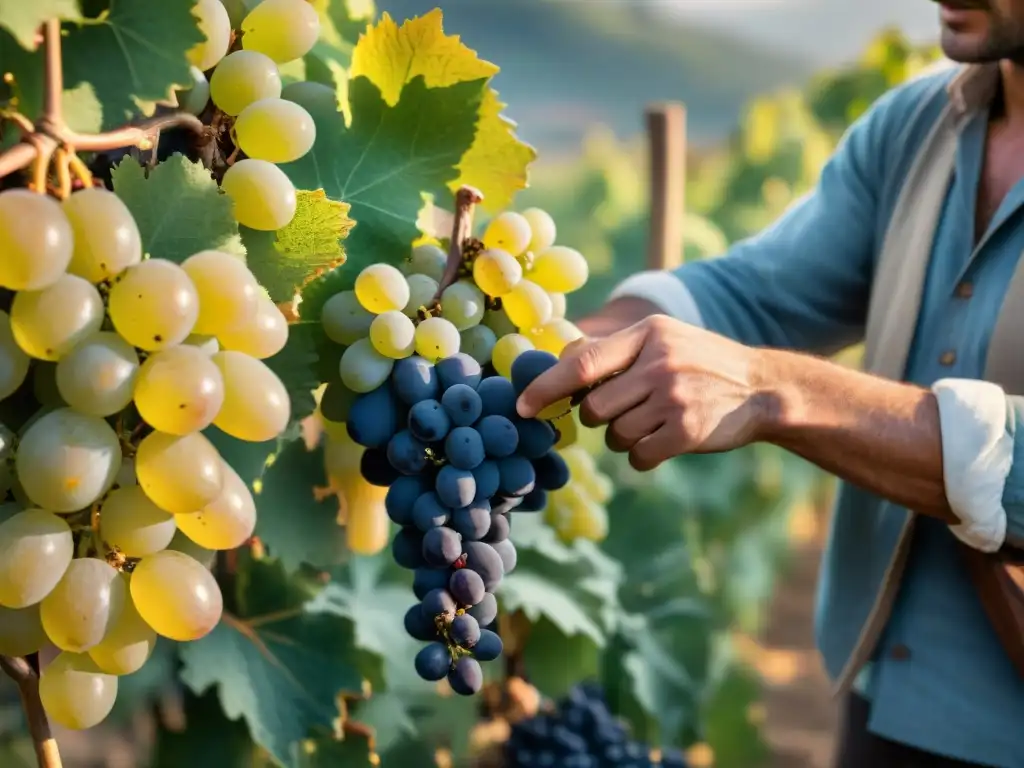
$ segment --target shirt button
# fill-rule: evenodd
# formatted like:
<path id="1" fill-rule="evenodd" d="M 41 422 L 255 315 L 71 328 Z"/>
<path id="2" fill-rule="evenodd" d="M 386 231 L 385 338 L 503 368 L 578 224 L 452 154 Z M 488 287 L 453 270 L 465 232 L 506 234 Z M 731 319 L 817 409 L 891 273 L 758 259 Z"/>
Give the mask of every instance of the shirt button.
<path id="1" fill-rule="evenodd" d="M 949 366 L 954 364 L 956 360 L 956 354 L 954 350 L 949 350 L 941 354 L 939 358 L 939 363 L 945 366 Z"/>
<path id="2" fill-rule="evenodd" d="M 967 281 L 964 281 L 957 286 L 956 291 L 956 296 L 963 299 L 971 298 L 973 294 L 973 284 Z"/>
<path id="3" fill-rule="evenodd" d="M 909 659 L 911 655 L 910 649 L 906 645 L 900 644 L 895 644 L 890 650 L 889 655 L 894 660 L 901 661 L 905 661 Z"/>

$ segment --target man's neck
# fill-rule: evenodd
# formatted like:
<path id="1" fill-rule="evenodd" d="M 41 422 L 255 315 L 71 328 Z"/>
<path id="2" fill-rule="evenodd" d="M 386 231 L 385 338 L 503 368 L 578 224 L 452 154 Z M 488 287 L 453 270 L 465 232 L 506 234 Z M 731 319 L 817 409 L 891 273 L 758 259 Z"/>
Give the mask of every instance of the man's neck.
<path id="1" fill-rule="evenodd" d="M 1002 97 L 1002 109 L 1007 124 L 1024 126 L 1024 63 L 1008 60 L 1000 61 Z"/>

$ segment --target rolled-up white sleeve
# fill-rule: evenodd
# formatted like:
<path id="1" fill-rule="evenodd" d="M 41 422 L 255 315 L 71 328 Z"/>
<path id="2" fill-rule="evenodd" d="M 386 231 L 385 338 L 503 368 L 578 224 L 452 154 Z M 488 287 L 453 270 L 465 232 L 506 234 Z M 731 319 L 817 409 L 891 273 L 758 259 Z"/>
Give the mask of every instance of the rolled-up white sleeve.
<path id="1" fill-rule="evenodd" d="M 612 292 L 610 300 L 621 298 L 636 298 L 646 300 L 658 308 L 661 313 L 691 325 L 704 327 L 700 311 L 694 297 L 681 278 L 672 272 L 662 271 L 648 271 L 635 274 L 621 282 Z"/>
<path id="2" fill-rule="evenodd" d="M 954 534 L 971 547 L 984 552 L 997 552 L 1007 539 L 1008 512 L 1004 504 L 1004 495 L 1011 475 L 1015 470 L 1024 477 L 1024 467 L 1014 467 L 1015 442 L 1012 425 L 1008 423 L 1008 407 L 1007 396 L 1002 388 L 989 382 L 961 379 L 941 379 L 931 387 L 938 403 L 942 441 L 944 479 L 947 501 L 961 523 L 950 527 Z"/>

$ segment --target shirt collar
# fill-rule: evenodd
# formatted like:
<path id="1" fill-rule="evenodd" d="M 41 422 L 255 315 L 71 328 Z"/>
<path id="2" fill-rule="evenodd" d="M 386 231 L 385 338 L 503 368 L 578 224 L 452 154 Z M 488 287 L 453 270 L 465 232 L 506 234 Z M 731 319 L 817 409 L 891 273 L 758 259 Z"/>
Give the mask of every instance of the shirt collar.
<path id="1" fill-rule="evenodd" d="M 962 67 L 949 83 L 947 89 L 954 108 L 962 115 L 980 110 L 991 103 L 996 94 L 996 90 L 1000 81 L 1000 71 L 998 62 L 997 63 L 971 64 Z"/>

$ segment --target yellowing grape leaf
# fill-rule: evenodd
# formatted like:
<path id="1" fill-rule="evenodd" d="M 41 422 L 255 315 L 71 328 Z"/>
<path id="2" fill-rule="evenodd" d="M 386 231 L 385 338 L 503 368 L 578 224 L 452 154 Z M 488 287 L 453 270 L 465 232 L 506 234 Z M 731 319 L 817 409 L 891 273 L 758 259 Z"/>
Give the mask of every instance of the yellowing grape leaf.
<path id="1" fill-rule="evenodd" d="M 491 77 L 499 71 L 498 66 L 482 60 L 456 36 L 445 35 L 442 26 L 443 16 L 440 9 L 436 9 L 423 16 L 411 19 L 399 26 L 387 13 L 363 35 L 355 47 L 352 57 L 352 77 L 366 76 L 380 89 L 382 98 L 390 105 L 397 103 L 404 86 L 415 77 L 422 76 L 428 88 L 446 87 L 457 83 Z"/>
<path id="2" fill-rule="evenodd" d="M 515 137 L 516 124 L 502 115 L 501 111 L 506 105 L 500 101 L 496 90 L 488 89 L 483 100 L 478 131 L 473 145 L 459 164 L 460 177 L 448 186 L 453 192 L 463 185 L 470 185 L 482 191 L 485 197 L 482 204 L 486 209 L 497 211 L 510 206 L 516 192 L 527 186 L 527 169 L 537 156 L 536 149 Z"/>
<path id="3" fill-rule="evenodd" d="M 348 215 L 351 205 L 328 198 L 323 189 L 297 191 L 297 208 L 295 216 L 289 224 L 275 232 L 263 232 L 241 227 L 242 238 L 248 254 L 247 264 L 275 302 L 289 301 L 303 283 L 317 273 L 341 266 L 345 260 L 345 252 L 341 243 L 355 224 Z"/>
<path id="4" fill-rule="evenodd" d="M 347 263 L 303 289 L 300 310 L 303 320 L 316 320 L 323 303 L 336 292 L 348 288 L 364 265 L 377 262 L 398 264 L 407 257 L 412 243 L 419 235 L 416 222 L 423 203 L 422 192 L 443 188 L 458 176 L 456 166 L 472 144 L 485 81 L 477 80 L 440 88 L 428 88 L 422 75 L 406 84 L 396 105 L 387 105 L 378 87 L 365 77 L 354 78 L 350 85 L 351 125 L 334 108 L 310 108 L 317 127 L 317 139 L 311 151 L 298 161 L 280 166 L 299 189 L 323 189 L 329 198 L 346 202 L 356 223 L 346 240 Z"/>
<path id="5" fill-rule="evenodd" d="M 128 155 L 112 171 L 113 189 L 130 210 L 140 230 L 144 251 L 151 256 L 180 263 L 196 252 L 204 250 L 218 250 L 240 256 L 245 254 L 230 199 L 222 193 L 209 171 L 200 163 L 191 161 L 179 154 L 175 154 L 148 172 Z"/>
<path id="6" fill-rule="evenodd" d="M 8 29 L 21 46 L 29 50 L 35 50 L 38 46 L 38 33 L 43 22 L 52 19 L 58 19 L 72 21 L 81 21 L 81 15 L 78 0 L 0 0 L 0 26 Z"/>
<path id="7" fill-rule="evenodd" d="M 310 259 L 325 263 L 340 262 L 345 256 L 340 243 L 355 224 L 348 216 L 351 205 L 328 199 L 323 189 L 297 191 L 297 208 L 295 216 L 289 224 L 277 231 L 275 246 L 280 253 L 286 257 Z"/>
<path id="8" fill-rule="evenodd" d="M 365 649 L 356 649 L 354 621 L 317 607 L 306 599 L 313 587 L 289 576 L 279 562 L 242 559 L 236 579 L 236 594 L 227 596 L 226 603 L 238 606 L 205 638 L 179 646 L 183 667 L 180 678 L 197 696 L 216 686 L 225 715 L 231 720 L 244 719 L 254 740 L 269 752 L 280 765 L 297 766 L 301 740 L 330 733 L 339 714 L 335 697 L 342 692 L 360 693 L 366 674 L 379 674 L 379 661 Z"/>
<path id="9" fill-rule="evenodd" d="M 380 89 L 383 97 L 390 105 L 396 103 L 403 87 L 412 78 L 422 75 L 428 87 L 442 87 L 482 78 L 491 78 L 499 71 L 498 67 L 481 59 L 455 35 L 444 35 L 442 11 L 436 9 L 420 17 L 414 18 L 399 26 L 386 14 L 364 34 L 355 47 L 352 57 L 352 76 L 366 76 Z M 500 115 L 504 106 L 493 89 L 488 88 L 481 106 L 479 123 L 473 145 L 459 163 L 459 177 L 448 185 L 453 190 L 466 183 L 477 188 L 484 194 L 484 206 L 492 211 L 509 206 L 515 193 L 526 186 L 528 165 L 536 158 L 536 151 L 515 136 L 515 124 Z"/>

